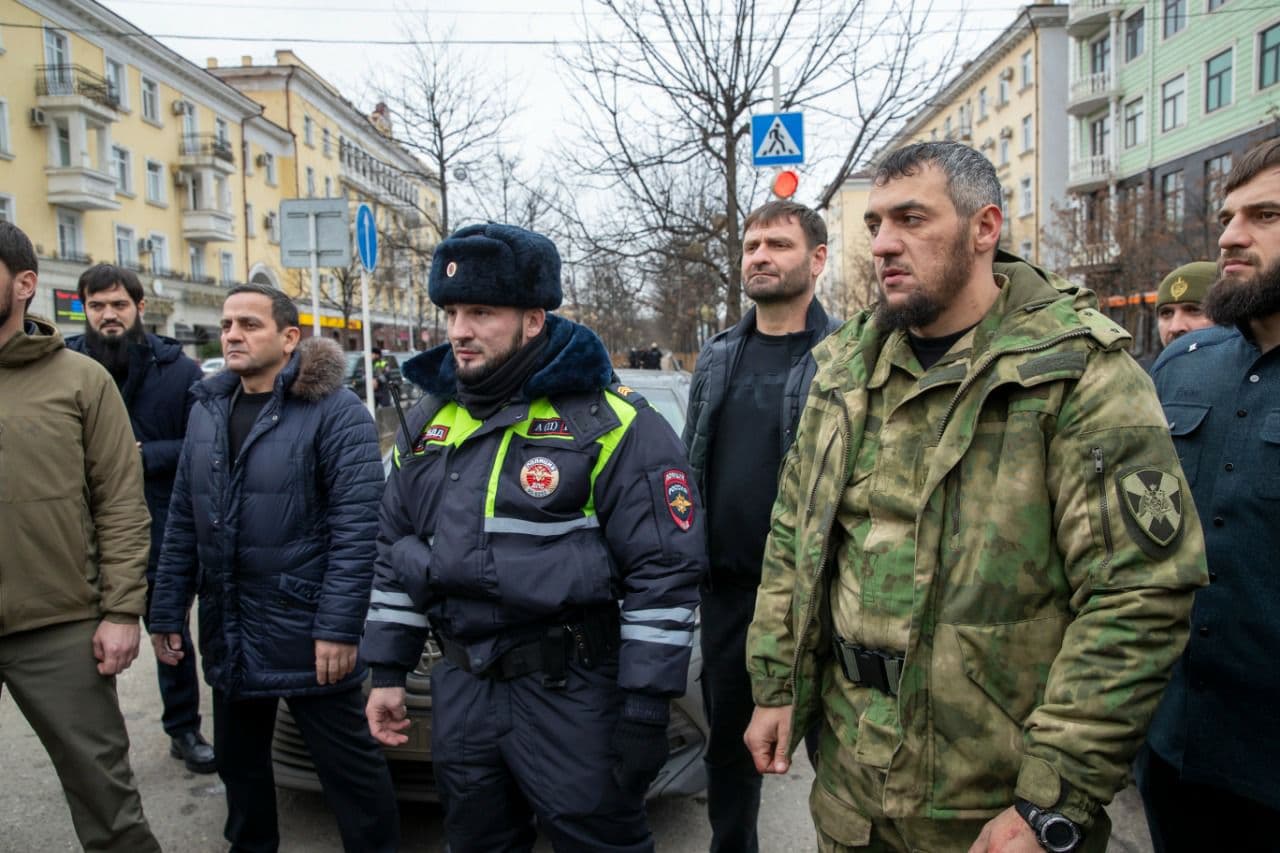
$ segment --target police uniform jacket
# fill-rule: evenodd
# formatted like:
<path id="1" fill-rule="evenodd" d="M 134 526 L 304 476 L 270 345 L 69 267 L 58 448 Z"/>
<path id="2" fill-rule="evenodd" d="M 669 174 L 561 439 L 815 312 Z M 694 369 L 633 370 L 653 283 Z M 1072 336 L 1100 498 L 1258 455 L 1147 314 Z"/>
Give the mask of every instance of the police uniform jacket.
<path id="1" fill-rule="evenodd" d="M 402 430 L 381 511 L 376 575 L 361 654 L 374 668 L 375 681 L 399 680 L 418 663 L 430 627 L 447 640 L 465 647 L 472 672 L 486 669 L 505 652 L 585 610 L 620 607 L 619 687 L 642 697 L 678 697 L 685 689 L 700 579 L 706 568 L 701 508 L 680 441 L 659 413 L 629 389 L 611 384 L 612 366 L 603 344 L 588 328 L 548 313 L 546 356 L 524 385 L 520 399 L 480 422 L 456 402 L 456 370 L 448 345 L 440 346 L 406 363 L 404 374 L 428 393 L 409 416 L 409 441 Z"/>
<path id="2" fill-rule="evenodd" d="M 335 342 L 314 338 L 303 341 L 277 378 L 272 396 L 260 412 L 235 459 L 229 456 L 228 428 L 233 399 L 241 384 L 238 375 L 225 371 L 200 383 L 179 463 L 150 612 L 152 633 L 181 633 L 193 595 L 200 594 L 199 642 L 206 681 L 231 698 L 319 694 L 349 688 L 365 675 L 361 665 L 336 685 L 316 684 L 314 641 L 358 644 L 368 602 L 378 502 L 383 482 L 377 435 L 371 416 L 354 393 L 342 385 L 345 361 Z"/>

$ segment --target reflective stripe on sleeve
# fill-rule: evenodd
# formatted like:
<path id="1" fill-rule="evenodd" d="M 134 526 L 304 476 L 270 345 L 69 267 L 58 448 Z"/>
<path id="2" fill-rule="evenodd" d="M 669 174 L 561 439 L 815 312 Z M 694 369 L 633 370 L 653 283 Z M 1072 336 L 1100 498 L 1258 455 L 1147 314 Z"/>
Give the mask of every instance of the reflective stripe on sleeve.
<path id="1" fill-rule="evenodd" d="M 370 603 L 375 605 L 378 604 L 383 604 L 401 607 L 413 607 L 414 605 L 410 596 L 404 593 L 390 592 L 374 589 L 371 593 Z"/>
<path id="2" fill-rule="evenodd" d="M 693 632 L 660 629 L 647 626 L 629 625 L 622 625 L 620 634 L 623 641 L 631 640 L 652 643 L 685 647 L 693 647 Z"/>
<path id="3" fill-rule="evenodd" d="M 695 616 L 695 610 L 688 608 L 668 608 L 666 609 L 650 609 L 630 611 L 623 611 L 621 617 L 623 622 L 673 622 L 693 624 Z"/>
<path id="4" fill-rule="evenodd" d="M 370 607 L 366 622 L 383 622 L 403 624 L 411 627 L 428 628 L 428 622 L 425 615 L 418 613 L 381 607 Z"/>

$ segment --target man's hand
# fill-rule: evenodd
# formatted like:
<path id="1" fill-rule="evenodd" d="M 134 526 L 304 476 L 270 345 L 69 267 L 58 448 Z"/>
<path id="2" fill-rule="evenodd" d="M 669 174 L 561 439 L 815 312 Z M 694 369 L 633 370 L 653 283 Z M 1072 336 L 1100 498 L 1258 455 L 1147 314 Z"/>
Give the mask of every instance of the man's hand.
<path id="1" fill-rule="evenodd" d="M 751 755 L 757 771 L 763 774 L 785 774 L 791 766 L 786 754 L 790 738 L 793 708 L 789 705 L 777 707 L 756 707 L 749 725 L 744 735 L 744 741 Z"/>
<path id="2" fill-rule="evenodd" d="M 411 723 L 407 716 L 404 687 L 382 687 L 371 689 L 366 706 L 366 715 L 372 736 L 380 743 L 386 746 L 396 746 L 408 742 L 408 736 L 404 733 Z"/>
<path id="3" fill-rule="evenodd" d="M 126 670 L 137 656 L 140 643 L 140 629 L 137 623 L 129 624 L 114 623 L 103 619 L 93 635 L 92 643 L 94 656 L 99 662 L 97 668 L 99 673 L 104 676 L 114 676 Z"/>
<path id="4" fill-rule="evenodd" d="M 315 640 L 315 662 L 317 682 L 322 685 L 337 683 L 354 669 L 357 655 L 357 646 L 353 644 L 346 644 L 320 640 Z"/>
<path id="5" fill-rule="evenodd" d="M 175 667 L 184 657 L 182 635 L 175 633 L 157 633 L 151 635 L 151 641 L 157 660 L 161 663 Z"/>
<path id="6" fill-rule="evenodd" d="M 1042 853 L 1042 849 L 1031 827 L 1011 806 L 984 825 L 977 839 L 969 849 L 969 853 Z"/>

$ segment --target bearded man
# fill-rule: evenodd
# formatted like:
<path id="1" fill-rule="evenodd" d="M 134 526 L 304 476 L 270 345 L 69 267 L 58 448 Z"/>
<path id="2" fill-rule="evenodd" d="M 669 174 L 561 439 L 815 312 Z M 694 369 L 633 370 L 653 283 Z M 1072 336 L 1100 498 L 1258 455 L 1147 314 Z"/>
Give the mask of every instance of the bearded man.
<path id="1" fill-rule="evenodd" d="M 760 772 L 785 773 L 801 734 L 819 725 L 816 777 L 810 800 L 820 850 L 916 850 L 1009 853 L 1106 849 L 1110 825 L 1102 808 L 1126 782 L 1127 770 L 1185 638 L 1192 594 L 1205 575 L 1199 527 L 1151 382 L 1124 349 L 1129 336 L 1097 311 L 1093 295 L 996 248 L 1002 224 L 1000 183 L 990 162 L 967 145 L 918 143 L 890 153 L 878 168 L 865 215 L 880 292 L 880 304 L 853 319 L 814 350 L 817 367 L 795 443 L 784 461 L 746 654 L 757 708 L 745 738 Z M 1143 511 L 1153 482 L 1168 512 Z"/>
<path id="2" fill-rule="evenodd" d="M 67 348 L 88 355 L 102 364 L 110 372 L 125 402 L 144 471 L 144 491 L 151 518 L 151 540 L 147 569 L 147 606 L 149 610 L 177 465 L 193 401 L 192 386 L 203 378 L 199 365 L 184 354 L 178 341 L 148 333 L 144 329 L 145 295 L 137 275 L 128 269 L 104 263 L 90 267 L 79 278 L 78 291 L 86 316 L 85 334 L 68 338 Z M 188 771 L 213 774 L 215 767 L 214 750 L 200 733 L 199 685 L 194 648 L 188 626 L 181 630 L 183 661 L 175 667 L 157 667 L 157 678 L 163 707 L 162 726 L 171 740 L 170 755 L 183 761 Z"/>
<path id="3" fill-rule="evenodd" d="M 1247 152 L 1228 175 L 1219 221 L 1223 229 L 1219 241 L 1218 278 L 1205 297 L 1204 308 L 1217 326 L 1180 337 L 1166 348 L 1152 373 L 1195 503 L 1204 520 L 1210 585 L 1196 595 L 1190 638 L 1151 727 L 1136 773 L 1157 851 L 1207 850 L 1224 847 L 1223 826 L 1215 818 L 1226 817 L 1239 849 L 1272 849 L 1280 804 L 1275 768 L 1280 764 L 1280 740 L 1275 736 L 1274 713 L 1280 702 L 1280 672 L 1274 662 L 1280 646 L 1280 454 L 1280 139 L 1272 139 Z"/>

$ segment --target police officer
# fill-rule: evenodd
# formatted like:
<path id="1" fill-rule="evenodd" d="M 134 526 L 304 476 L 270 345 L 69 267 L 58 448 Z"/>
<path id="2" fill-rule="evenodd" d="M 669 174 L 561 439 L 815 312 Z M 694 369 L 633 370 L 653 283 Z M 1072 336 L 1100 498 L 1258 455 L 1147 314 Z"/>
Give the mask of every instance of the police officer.
<path id="1" fill-rule="evenodd" d="M 376 407 L 384 407 L 392 405 L 389 386 L 388 363 L 381 348 L 374 346 L 371 350 L 371 362 L 374 385 L 374 398 Z"/>
<path id="2" fill-rule="evenodd" d="M 374 672 L 366 713 L 374 736 L 388 746 L 406 741 L 405 681 L 432 630 L 446 659 L 432 671 L 432 753 L 451 851 L 530 850 L 535 840 L 534 817 L 557 851 L 645 851 L 654 849 L 643 808 L 644 794 L 666 759 L 669 700 L 684 692 L 706 547 L 699 502 L 679 439 L 657 411 L 629 389 L 613 383 L 610 356 L 594 332 L 549 312 L 561 303 L 560 258 L 549 239 L 515 227 L 493 224 L 465 227 L 440 244 L 433 258 L 428 295 L 446 311 L 449 342 L 407 362 L 404 374 L 427 392 L 400 433 L 381 513 L 375 581 L 362 649 Z"/>

